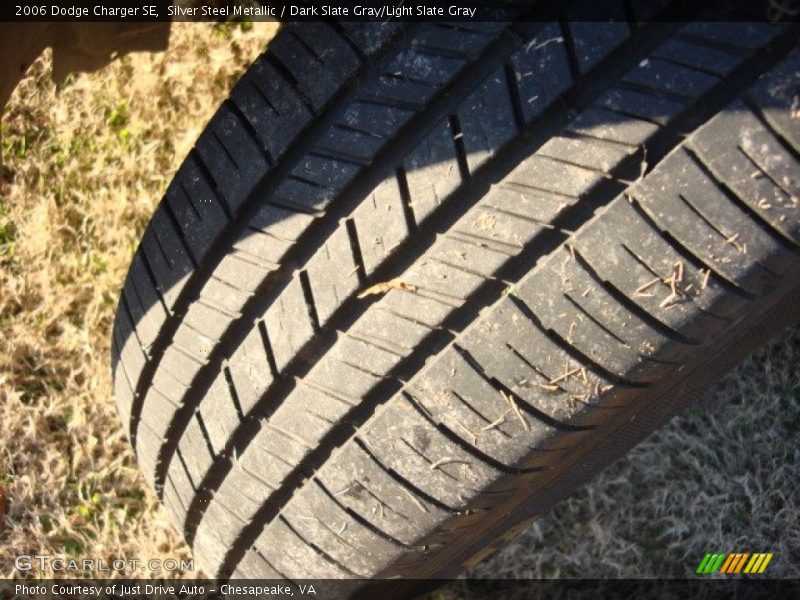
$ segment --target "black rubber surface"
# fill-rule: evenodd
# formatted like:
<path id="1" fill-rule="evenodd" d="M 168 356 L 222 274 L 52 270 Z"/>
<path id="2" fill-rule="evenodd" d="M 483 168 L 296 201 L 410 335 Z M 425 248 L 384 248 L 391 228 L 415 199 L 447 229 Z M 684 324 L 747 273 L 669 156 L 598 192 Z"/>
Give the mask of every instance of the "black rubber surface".
<path id="1" fill-rule="evenodd" d="M 535 22 L 520 8 L 518 22 L 478 24 L 287 24 L 237 85 L 177 174 L 144 236 L 123 289 L 114 330 L 115 393 L 141 466 L 211 577 L 452 576 L 494 540 L 592 475 L 579 464 L 601 440 L 631 440 L 657 426 L 665 407 L 631 425 L 654 399 L 701 382 L 748 329 L 792 302 L 800 273 L 800 119 L 797 103 L 800 66 L 796 26 L 721 22 L 608 24 L 569 22 L 570 8 L 552 22 Z"/>

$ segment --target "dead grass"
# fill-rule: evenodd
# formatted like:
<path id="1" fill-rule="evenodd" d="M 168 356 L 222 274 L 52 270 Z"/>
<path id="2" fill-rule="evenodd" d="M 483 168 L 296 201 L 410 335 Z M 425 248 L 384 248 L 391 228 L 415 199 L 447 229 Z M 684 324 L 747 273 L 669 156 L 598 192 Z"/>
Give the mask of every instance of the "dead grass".
<path id="1" fill-rule="evenodd" d="M 262 50 L 275 25 L 258 24 L 251 30 L 202 24 L 175 24 L 169 51 L 160 55 L 131 55 L 95 74 L 75 76 L 59 89 L 49 80 L 50 57 L 38 60 L 11 100 L 2 122 L 4 170 L 0 192 L 0 486 L 5 488 L 8 506 L 5 527 L 0 529 L 0 574 L 11 575 L 16 554 L 33 553 L 112 559 L 120 557 L 189 557 L 139 473 L 116 416 L 109 371 L 109 337 L 117 296 L 138 238 L 173 172 L 244 67 Z"/>
<path id="2" fill-rule="evenodd" d="M 138 238 L 169 178 L 236 77 L 272 34 L 269 24 L 248 32 L 235 28 L 220 29 L 204 24 L 177 24 L 169 53 L 130 56 L 96 74 L 77 76 L 57 91 L 49 79 L 49 58 L 40 59 L 13 98 L 3 122 L 4 171 L 0 191 L 0 484 L 9 500 L 5 526 L 0 529 L 0 576 L 12 575 L 15 555 L 32 552 L 92 558 L 153 557 L 186 558 L 190 556 L 140 475 L 116 417 L 109 373 L 109 336 L 117 295 Z M 798 447 L 800 330 L 793 330 L 753 358 L 717 386 L 709 396 L 528 529 L 516 541 L 469 573 L 473 577 L 630 577 L 689 575 L 707 550 L 775 551 L 769 574 L 797 577 L 800 572 L 800 451 Z M 441 594 L 448 597 L 480 598 L 484 590 L 475 583 L 458 583 Z"/>

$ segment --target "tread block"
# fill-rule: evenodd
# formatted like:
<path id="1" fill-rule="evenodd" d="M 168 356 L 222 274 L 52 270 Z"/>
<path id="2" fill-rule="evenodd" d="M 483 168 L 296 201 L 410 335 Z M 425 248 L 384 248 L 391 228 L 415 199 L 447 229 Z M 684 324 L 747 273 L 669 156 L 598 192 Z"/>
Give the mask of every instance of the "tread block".
<path id="1" fill-rule="evenodd" d="M 519 90 L 520 100 L 525 121 L 530 122 L 572 85 L 572 79 L 563 36 L 557 23 L 547 23 L 531 37 L 525 40 L 524 48 L 511 56 L 511 65 L 516 78 L 516 83 Z"/>
<path id="2" fill-rule="evenodd" d="M 198 301 L 191 304 L 184 320 L 184 323 L 194 330 L 212 341 L 217 342 L 221 339 L 228 327 L 231 320 L 231 316 L 220 311 L 213 307 L 208 305 L 201 301 Z"/>
<path id="3" fill-rule="evenodd" d="M 359 282 L 357 274 L 358 266 L 353 255 L 350 240 L 345 226 L 342 225 L 326 240 L 321 249 L 310 260 L 306 265 L 306 269 L 315 304 L 317 316 L 321 325 L 325 324 L 346 298 L 355 292 L 359 286 Z"/>
<path id="4" fill-rule="evenodd" d="M 334 391 L 339 396 L 350 399 L 353 404 L 357 403 L 381 378 L 354 366 L 342 360 L 337 360 L 334 356 L 329 354 L 317 363 L 307 376 L 306 380 Z M 365 365 L 363 369 L 368 369 L 370 365 Z"/>
<path id="5" fill-rule="evenodd" d="M 496 250 L 489 248 L 491 242 L 487 243 L 481 240 L 475 243 L 448 236 L 438 240 L 431 252 L 431 257 L 442 262 L 474 271 L 484 278 L 490 278 L 507 260 L 509 253 Z"/>
<path id="6" fill-rule="evenodd" d="M 282 519 L 278 518 L 270 523 L 256 541 L 255 547 L 263 556 L 281 572 L 293 573 L 302 572 L 310 579 L 337 579 L 348 578 L 353 576 L 350 572 L 335 564 L 331 559 L 320 555 L 319 551 L 310 546 L 291 529 Z"/>
<path id="7" fill-rule="evenodd" d="M 541 421 L 523 414 L 527 427 L 522 422 L 513 407 L 469 365 L 457 351 L 448 350 L 442 358 L 416 382 L 411 391 L 413 398 L 436 422 L 440 423 L 464 441 L 495 460 L 510 467 L 523 463 L 526 467 L 542 463 L 545 459 L 544 454 L 557 454 L 557 452 L 536 452 L 535 448 L 543 440 L 556 434 L 555 430 Z"/>
<path id="8" fill-rule="evenodd" d="M 528 158 L 510 174 L 505 183 L 514 183 L 532 188 L 575 198 L 579 198 L 592 188 L 603 178 L 602 174 L 571 164 L 557 161 L 552 158 L 537 153 Z M 572 122 L 580 125 L 581 117 Z M 641 127 L 651 132 L 653 128 Z"/>
<path id="9" fill-rule="evenodd" d="M 627 203 L 616 203 L 605 212 L 606 218 L 597 220 L 594 227 L 586 229 L 575 238 L 574 244 L 577 251 L 600 275 L 646 312 L 676 331 L 682 331 L 688 336 L 702 340 L 725 328 L 727 321 L 698 310 L 704 308 L 722 316 L 741 308 L 740 300 L 733 300 L 713 275 L 706 278 L 672 247 L 639 220 Z M 685 295 L 670 299 L 673 292 L 670 284 L 664 283 L 679 269 L 681 264 L 684 277 L 679 287 Z M 619 232 L 625 232 L 624 238 L 619 237 Z M 601 246 L 604 252 L 596 251 Z"/>
<path id="10" fill-rule="evenodd" d="M 565 163 L 572 163 L 595 171 L 608 172 L 633 153 L 630 149 L 618 145 L 606 144 L 596 141 L 557 136 L 552 138 L 540 148 L 537 154 L 558 160 Z"/>
<path id="11" fill-rule="evenodd" d="M 233 90 L 232 97 L 257 133 L 261 142 L 272 157 L 276 159 L 284 153 L 291 142 L 311 120 L 313 116 L 310 110 L 301 100 L 296 90 L 280 74 L 262 54 L 251 66 Z"/>
<path id="12" fill-rule="evenodd" d="M 748 92 L 748 96 L 758 107 L 767 121 L 793 149 L 796 153 L 800 153 L 800 129 L 797 117 L 798 106 L 795 100 L 798 96 L 797 74 L 800 70 L 800 50 L 795 50 L 784 60 Z M 787 112 L 786 107 L 791 107 Z"/>
<path id="13" fill-rule="evenodd" d="M 631 192 L 652 217 L 680 240 L 705 262 L 745 289 L 757 294 L 765 294 L 775 287 L 780 279 L 774 269 L 790 258 L 778 244 L 760 228 L 747 225 L 749 216 L 731 202 L 685 153 L 681 151 L 670 156 L 658 166 L 648 178 L 635 186 Z M 753 255 L 763 257 L 771 267 L 765 268 L 751 258 Z M 679 171 L 680 177 L 674 177 Z"/>
<path id="14" fill-rule="evenodd" d="M 282 239 L 255 229 L 247 228 L 233 245 L 234 250 L 248 261 L 260 264 L 271 269 L 276 269 L 293 245 L 292 241 Z"/>
<path id="15" fill-rule="evenodd" d="M 227 510 L 234 513 L 242 522 L 242 526 L 251 520 L 255 514 L 267 500 L 269 495 L 276 488 L 260 477 L 256 476 L 243 467 L 241 463 L 236 462 L 230 472 L 224 486 L 216 495 L 223 501 L 218 503 L 227 506 Z M 213 528 L 213 520 L 204 519 L 201 526 L 207 521 Z M 201 532 L 198 528 L 198 537 Z M 229 479 L 231 484 L 226 484 Z"/>
<path id="16" fill-rule="evenodd" d="M 244 414 L 249 414 L 270 385 L 274 379 L 263 342 L 262 334 L 258 325 L 254 323 L 253 327 L 244 340 L 236 349 L 230 357 L 227 364 L 240 405 Z"/>
<path id="17" fill-rule="evenodd" d="M 385 138 L 366 131 L 360 131 L 346 125 L 338 124 L 327 130 L 315 146 L 315 150 L 323 154 L 349 158 L 354 161 L 368 164 L 378 152 L 385 142 Z"/>
<path id="18" fill-rule="evenodd" d="M 237 566 L 233 576 L 234 579 L 264 579 L 278 581 L 284 580 L 286 578 L 276 570 L 255 550 L 251 548 L 249 548 L 242 559 Z"/>
<path id="19" fill-rule="evenodd" d="M 667 92 L 682 97 L 695 98 L 709 91 L 715 84 L 719 82 L 719 78 L 704 72 L 686 67 L 657 58 L 650 58 L 644 60 L 634 69 L 624 77 L 624 81 L 636 84 L 648 89 Z"/>
<path id="20" fill-rule="evenodd" d="M 120 351 L 120 361 L 125 364 L 126 372 L 130 375 L 139 374 L 145 366 L 147 359 L 141 347 L 133 325 L 126 309 L 117 312 L 115 323 L 115 335 L 117 344 Z"/>
<path id="21" fill-rule="evenodd" d="M 623 144 L 630 146 L 638 146 L 651 136 L 658 130 L 658 126 L 650 122 L 634 119 L 629 116 L 598 108 L 590 108 L 582 113 L 567 126 L 568 131 Z"/>
<path id="22" fill-rule="evenodd" d="M 172 493 L 172 498 L 177 508 L 185 514 L 190 502 L 195 494 L 194 488 L 186 472 L 181 465 L 177 465 L 180 468 L 170 471 L 166 480 L 169 484 L 165 486 L 165 494 Z"/>
<path id="23" fill-rule="evenodd" d="M 205 283 L 201 292 L 201 298 L 203 303 L 210 306 L 219 308 L 223 312 L 229 315 L 236 315 L 240 314 L 245 303 L 251 297 L 247 291 L 234 287 L 212 275 Z"/>
<path id="24" fill-rule="evenodd" d="M 709 71 L 720 77 L 726 75 L 740 62 L 740 58 L 735 54 L 718 48 L 706 48 L 682 39 L 670 39 L 653 52 L 655 57 L 668 59 L 696 69 Z"/>
<path id="25" fill-rule="evenodd" d="M 261 179 L 269 166 L 261 145 L 254 140 L 239 116 L 231 110 L 230 106 L 223 104 L 211 120 L 208 127 L 201 135 L 196 144 L 196 148 L 219 188 L 231 214 L 236 214 L 254 187 Z"/>
<path id="26" fill-rule="evenodd" d="M 236 253 L 232 253 L 225 256 L 215 270 L 214 277 L 227 284 L 242 291 L 243 293 L 252 294 L 273 269 L 251 261 L 246 259 L 246 255 Z"/>
<path id="27" fill-rule="evenodd" d="M 513 116 L 514 111 L 504 70 L 499 69 L 488 76 L 482 85 L 459 106 L 457 114 L 461 128 L 466 157 L 470 172 L 473 172 L 480 166 L 496 154 L 499 149 L 517 133 Z"/>
<path id="28" fill-rule="evenodd" d="M 431 527 L 446 514 L 442 509 L 405 487 L 376 463 L 358 446 L 351 443 L 342 448 L 341 463 L 345 468 L 331 468 L 329 463 L 322 467 L 316 477 L 340 505 L 359 515 L 386 534 L 407 545 L 415 544 L 425 527 Z"/>
<path id="29" fill-rule="evenodd" d="M 764 22 L 745 21 L 741 22 L 725 22 L 719 19 L 717 15 L 709 14 L 710 18 L 704 20 L 703 15 L 696 21 L 688 24 L 680 31 L 688 36 L 716 42 L 745 51 L 762 46 L 778 35 L 785 26 L 781 25 L 776 27 Z"/>
<path id="30" fill-rule="evenodd" d="M 357 97 L 355 101 L 346 109 L 339 122 L 341 125 L 369 133 L 373 136 L 385 140 L 392 135 L 416 113 L 410 109 L 392 106 L 362 97 Z"/>
<path id="31" fill-rule="evenodd" d="M 346 33 L 349 40 L 362 50 L 363 53 L 369 55 L 374 53 L 379 49 L 402 29 L 402 24 L 395 22 L 384 22 L 381 27 L 374 27 L 367 23 L 343 21 L 338 24 Z"/>
<path id="32" fill-rule="evenodd" d="M 570 297 L 577 307 L 578 312 L 583 312 L 598 322 L 613 335 L 643 355 L 658 361 L 675 364 L 686 354 L 687 347 L 669 343 L 669 339 L 653 328 L 609 294 L 603 287 L 596 282 L 578 262 L 571 257 L 569 250 L 565 248 L 560 257 L 544 266 L 540 275 L 545 280 L 559 280 L 564 294 Z"/>
<path id="33" fill-rule="evenodd" d="M 222 566 L 222 561 L 230 548 L 234 545 L 237 535 L 245 525 L 237 516 L 228 510 L 220 503 L 213 503 L 209 506 L 207 516 L 214 520 L 202 521 L 197 530 L 195 546 L 195 552 L 201 553 L 204 558 L 204 569 L 213 577 L 217 576 Z M 206 523 L 214 522 L 214 527 L 209 527 Z"/>
<path id="34" fill-rule="evenodd" d="M 316 216 L 327 208 L 336 195 L 337 190 L 328 186 L 314 183 L 295 178 L 287 178 L 280 185 L 275 193 L 275 203 L 287 205 L 302 212 L 307 212 Z"/>
<path id="35" fill-rule="evenodd" d="M 201 428 L 197 416 L 191 419 L 179 444 L 179 450 L 191 479 L 197 485 L 203 478 L 213 463 L 215 458 L 211 453 L 209 446 L 209 442 Z"/>
<path id="36" fill-rule="evenodd" d="M 314 220 L 313 216 L 264 202 L 259 208 L 248 224 L 251 228 L 259 230 L 278 239 L 291 242 L 296 241 L 299 237 L 310 225 Z"/>
<path id="37" fill-rule="evenodd" d="M 630 89 L 615 87 L 603 94 L 596 104 L 600 107 L 624 114 L 629 114 L 647 121 L 652 121 L 662 126 L 666 125 L 686 108 L 685 104 L 677 100 L 660 96 L 655 96 Z"/>
<path id="38" fill-rule="evenodd" d="M 272 304 L 266 312 L 264 320 L 267 329 L 278 370 L 282 371 L 285 367 L 294 357 L 303 345 L 310 340 L 314 333 L 313 327 L 299 278 L 295 276 L 276 301 Z"/>
<path id="39" fill-rule="evenodd" d="M 200 218 L 204 228 L 215 228 L 219 230 L 227 224 L 229 220 L 222 201 L 214 187 L 214 182 L 208 180 L 203 167 L 194 153 L 190 153 L 177 172 L 176 177 L 183 191 Z"/>
<path id="40" fill-rule="evenodd" d="M 402 201 L 397 177 L 392 174 L 379 183 L 370 196 L 355 209 L 353 216 L 358 233 L 358 238 L 366 274 L 370 275 L 394 250 L 402 242 L 409 236 L 409 231 L 404 217 Z"/>
<path id="41" fill-rule="evenodd" d="M 450 306 L 437 300 L 399 290 L 390 290 L 382 299 L 380 304 L 385 311 L 410 322 L 415 323 L 422 328 L 417 335 L 424 335 L 423 330 L 430 330 L 440 325 L 450 312 Z"/>
<path id="42" fill-rule="evenodd" d="M 501 21 L 496 23 L 488 23 L 478 28 L 461 27 L 448 23 L 429 23 L 422 28 L 417 37 L 418 45 L 424 49 L 448 51 L 453 53 L 457 53 L 466 57 L 475 58 L 494 37 L 505 28 Z"/>
<path id="43" fill-rule="evenodd" d="M 142 422 L 146 424 L 149 428 L 161 438 L 166 439 L 170 423 L 169 419 L 164 418 L 164 414 L 170 414 L 177 410 L 178 406 L 167 396 L 153 386 L 147 393 L 145 400 L 147 405 L 143 410 L 140 417 Z"/>
<path id="44" fill-rule="evenodd" d="M 429 328 L 386 311 L 369 311 L 357 320 L 351 329 L 358 335 L 364 336 L 368 339 L 373 338 L 382 341 L 386 347 L 397 348 L 397 353 L 403 355 L 408 354 L 430 330 Z"/>
<path id="45" fill-rule="evenodd" d="M 201 261 L 213 242 L 221 226 L 221 223 L 209 223 L 201 219 L 191 201 L 177 183 L 173 182 L 166 191 L 165 198 L 180 228 L 195 262 Z"/>
<path id="46" fill-rule="evenodd" d="M 586 10 L 589 6 L 590 2 L 585 2 L 577 8 L 572 15 L 568 10 L 568 18 L 575 19 L 567 25 L 570 28 L 578 64 L 581 72 L 586 73 L 596 65 L 612 50 L 624 42 L 630 36 L 630 29 L 626 21 L 624 10 L 620 2 L 598 4 L 592 3 L 597 11 L 603 15 L 600 19 L 591 17 L 592 9 Z"/>
<path id="47" fill-rule="evenodd" d="M 529 187 L 528 185 L 514 182 L 516 175 L 512 172 L 505 182 L 491 188 L 484 202 L 485 206 L 494 208 L 512 215 L 517 215 L 542 223 L 549 223 L 557 217 L 565 208 L 574 205 L 577 199 L 559 194 Z M 519 177 L 524 183 L 525 177 Z"/>
<path id="48" fill-rule="evenodd" d="M 433 428 L 405 398 L 397 397 L 385 407 L 359 436 L 381 463 L 392 469 L 430 496 L 447 505 L 457 509 L 462 507 L 486 485 L 498 475 L 495 469 L 481 462 L 450 441 L 437 430 Z"/>
<path id="49" fill-rule="evenodd" d="M 181 291 L 191 275 L 193 268 L 188 260 L 180 262 L 174 270 L 156 237 L 154 221 L 151 221 L 143 236 L 140 247 L 153 274 L 157 289 L 163 299 L 167 309 L 171 311 Z M 170 247 L 177 248 L 177 237 L 172 242 Z M 158 212 L 155 214 L 163 214 Z"/>
<path id="50" fill-rule="evenodd" d="M 136 437 L 136 454 L 137 462 L 146 480 L 150 486 L 155 486 L 154 471 L 158 461 L 158 452 L 164 440 L 151 430 L 144 421 L 140 421 Z"/>
<path id="51" fill-rule="evenodd" d="M 605 393 L 613 390 L 612 382 L 590 364 L 576 360 L 563 348 L 553 343 L 534 325 L 520 308 L 521 303 L 529 307 L 535 306 L 535 285 L 532 281 L 528 287 L 524 285 L 514 292 L 515 301 L 504 301 L 493 318 L 484 322 L 485 342 L 477 330 L 465 336 L 463 342 L 465 348 L 477 363 L 471 368 L 484 370 L 484 377 L 497 379 L 532 407 L 546 416 L 559 422 L 580 425 L 592 424 L 594 417 L 592 407 L 619 406 L 627 395 L 622 389 L 613 397 L 607 397 Z M 525 419 L 532 430 L 537 415 L 528 415 Z M 556 424 L 540 419 L 546 427 L 542 432 L 556 428 Z M 507 399 L 496 389 L 492 396 L 499 402 Z M 544 436 L 539 435 L 538 440 L 543 442 Z M 516 427 L 523 425 L 520 420 Z M 500 321 L 501 316 L 508 320 Z"/>
<path id="52" fill-rule="evenodd" d="M 185 352 L 178 350 L 178 346 L 170 346 L 165 353 L 162 362 L 162 368 L 185 387 L 189 388 L 195 375 L 202 365 L 196 358 L 190 356 Z"/>
<path id="53" fill-rule="evenodd" d="M 215 454 L 220 455 L 231 436 L 241 422 L 224 374 L 220 373 L 214 380 L 199 409 L 203 422 L 208 433 L 209 441 Z"/>
<path id="54" fill-rule="evenodd" d="M 566 294 L 566 289 L 557 274 L 550 270 L 543 270 L 537 278 L 537 286 L 527 286 L 532 295 L 527 298 L 531 308 L 541 320 L 543 326 L 557 333 L 562 339 L 608 371 L 622 378 L 637 382 L 653 381 L 665 374 L 665 365 L 647 361 L 647 355 L 621 341 L 599 324 L 577 310 L 574 303 L 569 300 Z M 576 393 L 571 399 L 588 403 L 598 395 L 599 388 L 596 382 L 587 381 L 588 385 L 581 393 Z"/>
<path id="55" fill-rule="evenodd" d="M 340 564 L 348 565 L 349 569 L 359 574 L 376 573 L 381 564 L 386 564 L 394 558 L 399 550 L 398 546 L 384 539 L 357 521 L 317 485 L 310 485 L 299 492 L 294 501 L 287 509 L 285 516 L 295 530 L 330 556 Z"/>
<path id="56" fill-rule="evenodd" d="M 329 355 L 335 360 L 359 366 L 373 373 L 389 373 L 401 359 L 398 355 L 375 345 L 348 335 L 342 335 L 331 350 Z"/>
<path id="57" fill-rule="evenodd" d="M 448 122 L 444 121 L 437 125 L 427 136 L 403 161 L 410 198 L 410 205 L 417 223 L 422 223 L 461 183 L 461 175 L 459 171 L 452 131 Z"/>
<path id="58" fill-rule="evenodd" d="M 358 166 L 331 158 L 312 155 L 306 155 L 292 171 L 292 176 L 318 185 L 331 188 L 340 191 L 361 170 Z"/>
<path id="59" fill-rule="evenodd" d="M 692 143 L 703 163 L 747 205 L 773 228 L 795 243 L 800 245 L 800 179 L 797 174 L 798 167 L 796 158 L 788 153 L 743 104 L 736 103 L 733 111 L 719 114 L 704 127 L 702 135 L 696 136 Z"/>
<path id="60" fill-rule="evenodd" d="M 346 43 L 329 25 L 319 22 L 313 22 L 302 28 L 293 28 L 290 35 L 279 35 L 272 41 L 267 52 L 278 60 L 288 76 L 292 77 L 314 111 L 319 111 L 339 88 L 343 80 L 355 71 L 359 64 L 359 59 Z M 326 48 L 319 46 L 323 42 L 331 45 Z M 331 57 L 326 61 L 326 55 Z"/>
<path id="61" fill-rule="evenodd" d="M 166 370 L 159 369 L 154 376 L 151 388 L 158 390 L 164 397 L 168 398 L 171 404 L 178 406 L 181 404 L 183 396 L 188 388 Z M 147 410 L 146 402 L 142 410 Z"/>
<path id="62" fill-rule="evenodd" d="M 150 347 L 155 341 L 165 320 L 168 316 L 161 299 L 144 265 L 141 255 L 138 251 L 134 256 L 131 268 L 132 276 L 126 279 L 124 290 L 132 313 L 143 349 L 147 353 Z M 138 307 L 139 313 L 133 312 Z"/>

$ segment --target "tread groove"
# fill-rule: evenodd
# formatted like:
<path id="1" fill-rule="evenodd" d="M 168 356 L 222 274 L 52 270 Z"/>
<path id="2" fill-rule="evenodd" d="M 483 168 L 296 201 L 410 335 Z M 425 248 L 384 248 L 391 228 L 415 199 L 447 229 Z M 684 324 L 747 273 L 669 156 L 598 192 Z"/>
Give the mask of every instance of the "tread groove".
<path id="1" fill-rule="evenodd" d="M 217 457 L 218 454 L 213 447 L 209 433 L 201 413 L 197 412 L 195 415 L 196 418 L 207 448 L 212 457 Z"/>
<path id="2" fill-rule="evenodd" d="M 509 95 L 511 100 L 517 132 L 522 132 L 525 128 L 525 118 L 522 98 L 520 92 L 516 74 L 512 64 L 506 63 L 503 68 Z"/>
<path id="3" fill-rule="evenodd" d="M 367 274 L 356 226 L 355 222 L 353 218 L 349 218 L 345 220 L 346 231 L 349 239 L 351 250 L 356 266 L 356 272 L 359 282 L 363 286 L 367 280 Z"/>
<path id="4" fill-rule="evenodd" d="M 457 163 L 462 182 L 470 180 L 470 173 L 466 149 L 463 139 L 463 131 L 458 117 L 455 113 L 449 116 L 449 124 L 456 155 Z"/>
<path id="5" fill-rule="evenodd" d="M 231 375 L 229 367 L 225 365 L 222 370 L 233 405 L 240 420 L 242 420 L 245 416 L 234 382 Z"/>
<path id="6" fill-rule="evenodd" d="M 260 335 L 260 336 L 267 360 L 268 367 L 273 378 L 278 378 L 280 374 L 278 370 L 274 353 L 265 323 L 262 319 L 256 322 Z"/>
<path id="7" fill-rule="evenodd" d="M 318 333 L 321 330 L 319 317 L 317 311 L 310 280 L 306 269 L 299 271 L 298 276 L 301 286 L 308 313 L 314 332 Z"/>
<path id="8" fill-rule="evenodd" d="M 412 205 L 412 200 L 405 167 L 401 165 L 396 168 L 396 176 L 404 217 L 408 233 L 414 233 L 418 228 Z"/>
<path id="9" fill-rule="evenodd" d="M 564 46 L 572 81 L 577 81 L 581 76 L 581 71 L 573 34 L 566 17 L 562 15 L 558 19 L 560 31 L 564 41 Z"/>

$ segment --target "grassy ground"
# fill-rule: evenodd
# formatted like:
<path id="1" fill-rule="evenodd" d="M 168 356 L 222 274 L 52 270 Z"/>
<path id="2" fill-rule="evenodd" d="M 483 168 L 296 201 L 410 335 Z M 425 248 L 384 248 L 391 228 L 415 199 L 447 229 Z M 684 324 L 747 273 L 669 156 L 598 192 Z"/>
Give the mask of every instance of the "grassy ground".
<path id="1" fill-rule="evenodd" d="M 120 557 L 188 558 L 188 553 L 140 476 L 118 422 L 111 393 L 108 339 L 118 292 L 139 235 L 171 175 L 228 89 L 273 33 L 272 25 L 259 25 L 250 30 L 204 24 L 176 24 L 168 53 L 127 57 L 96 74 L 75 76 L 57 89 L 49 80 L 49 56 L 38 61 L 14 96 L 2 121 L 3 174 L 0 183 L 0 492 L 7 496 L 5 514 L 0 500 L 0 576 L 12 575 L 15 555 L 33 553 L 112 559 Z M 769 574 L 800 577 L 800 451 L 796 442 L 800 425 L 800 329 L 787 333 L 716 386 L 707 397 L 532 526 L 514 542 L 470 573 L 472 577 L 564 576 L 643 577 L 689 574 L 707 551 L 775 551 Z M 478 582 L 453 584 L 443 595 L 478 599 L 484 591 Z"/>

